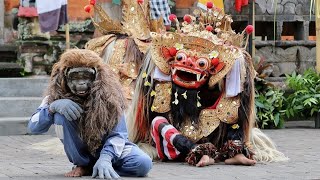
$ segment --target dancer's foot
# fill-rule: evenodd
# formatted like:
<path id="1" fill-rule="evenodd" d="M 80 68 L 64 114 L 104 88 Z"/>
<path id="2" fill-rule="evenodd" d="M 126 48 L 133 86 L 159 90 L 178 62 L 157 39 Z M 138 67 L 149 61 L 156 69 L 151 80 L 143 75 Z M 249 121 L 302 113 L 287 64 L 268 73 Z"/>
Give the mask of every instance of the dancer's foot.
<path id="1" fill-rule="evenodd" d="M 65 177 L 79 177 L 87 175 L 91 175 L 89 173 L 88 167 L 75 166 L 77 167 L 73 168 L 70 172 L 65 173 Z"/>
<path id="2" fill-rule="evenodd" d="M 249 159 L 242 154 L 238 154 L 232 158 L 230 158 L 226 160 L 225 159 L 225 164 L 232 165 L 249 165 L 247 166 L 255 165 L 256 163 L 256 161 L 251 159 Z"/>
<path id="3" fill-rule="evenodd" d="M 198 167 L 202 167 L 210 165 L 213 165 L 215 162 L 215 160 L 211 158 L 207 155 L 203 155 L 199 162 L 195 165 Z"/>

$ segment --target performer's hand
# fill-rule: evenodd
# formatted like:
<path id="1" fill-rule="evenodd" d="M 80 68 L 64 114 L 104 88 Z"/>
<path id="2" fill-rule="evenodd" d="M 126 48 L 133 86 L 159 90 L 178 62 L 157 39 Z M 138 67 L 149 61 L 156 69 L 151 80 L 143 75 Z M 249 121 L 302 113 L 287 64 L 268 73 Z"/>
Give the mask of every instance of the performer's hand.
<path id="1" fill-rule="evenodd" d="M 110 156 L 105 154 L 101 154 L 100 157 L 96 163 L 93 168 L 93 171 L 92 178 L 94 178 L 98 176 L 98 178 L 103 179 L 117 179 L 121 177 L 115 172 L 115 171 L 112 166 L 111 159 L 111 157 Z"/>
<path id="2" fill-rule="evenodd" d="M 215 162 L 215 160 L 211 158 L 207 155 L 203 155 L 199 162 L 195 165 L 198 167 L 202 167 L 210 165 L 213 165 Z"/>
<path id="3" fill-rule="evenodd" d="M 76 103 L 71 100 L 67 99 L 60 99 L 51 103 L 49 107 L 49 111 L 50 111 L 53 113 L 57 112 L 64 116 L 64 117 L 70 121 L 75 120 L 76 120 L 81 117 L 81 113 L 83 113 L 83 111 L 81 107 Z"/>

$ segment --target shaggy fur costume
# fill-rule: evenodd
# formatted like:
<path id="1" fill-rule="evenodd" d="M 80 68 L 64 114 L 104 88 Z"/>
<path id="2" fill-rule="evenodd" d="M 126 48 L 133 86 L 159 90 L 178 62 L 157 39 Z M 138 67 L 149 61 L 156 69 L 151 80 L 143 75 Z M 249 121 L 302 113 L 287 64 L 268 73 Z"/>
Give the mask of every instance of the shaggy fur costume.
<path id="1" fill-rule="evenodd" d="M 273 141 L 266 135 L 257 128 L 255 128 L 256 123 L 255 119 L 254 104 L 254 85 L 253 81 L 255 73 L 250 55 L 243 50 L 244 59 L 245 57 L 246 77 L 244 83 L 245 90 L 240 95 L 241 100 L 238 115 L 238 123 L 243 129 L 243 144 L 256 154 L 252 157 L 258 161 L 267 162 L 286 161 L 288 159 L 282 152 L 278 151 Z M 160 115 L 151 112 L 150 109 L 153 99 L 150 94 L 155 84 L 154 79 L 150 78 L 155 67 L 156 66 L 152 60 L 151 53 L 147 53 L 141 72 L 145 72 L 150 83 L 150 86 L 144 86 L 145 80 L 140 74 L 137 80 L 137 87 L 135 91 L 135 95 L 132 103 L 133 103 L 128 114 L 128 118 L 127 125 L 129 129 L 129 139 L 140 146 L 139 147 L 149 154 L 154 160 L 158 157 L 155 148 L 151 145 L 152 141 L 150 136 L 151 122 L 154 117 Z M 224 147 L 224 140 L 227 135 L 226 123 L 221 123 L 220 125 L 211 136 L 211 142 L 218 148 Z M 176 125 L 177 123 L 181 122 L 181 119 L 173 119 L 172 123 Z M 223 81 L 218 84 L 220 90 L 223 90 Z M 167 114 L 159 114 L 162 116 L 170 119 Z M 178 104 L 183 104 L 186 102 Z"/>
<path id="2" fill-rule="evenodd" d="M 75 101 L 83 108 L 84 112 L 83 116 L 79 119 L 79 132 L 81 137 L 87 144 L 91 153 L 94 153 L 97 148 L 101 145 L 102 138 L 110 132 L 116 125 L 121 115 L 123 115 L 126 105 L 126 100 L 121 90 L 122 88 L 116 76 L 108 65 L 103 63 L 102 59 L 95 53 L 93 51 L 80 49 L 72 49 L 62 54 L 59 61 L 54 66 L 52 71 L 50 83 L 46 95 L 49 95 L 49 104 L 58 99 L 69 99 Z M 91 89 L 88 97 L 84 98 L 78 97 L 71 93 L 66 81 L 66 71 L 70 68 L 74 68 L 77 67 L 88 67 L 96 70 L 96 78 Z"/>

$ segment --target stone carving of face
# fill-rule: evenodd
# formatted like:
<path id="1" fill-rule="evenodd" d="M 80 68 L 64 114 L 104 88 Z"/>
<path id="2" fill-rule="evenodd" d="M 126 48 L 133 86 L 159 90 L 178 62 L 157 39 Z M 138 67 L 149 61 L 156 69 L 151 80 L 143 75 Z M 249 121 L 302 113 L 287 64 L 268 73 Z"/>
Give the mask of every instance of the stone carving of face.
<path id="1" fill-rule="evenodd" d="M 94 81 L 96 77 L 96 73 L 95 69 L 91 68 L 82 67 L 79 67 L 75 68 L 71 68 L 67 70 L 66 74 L 67 80 L 67 84 L 73 94 L 80 97 L 85 97 L 89 94 Z"/>

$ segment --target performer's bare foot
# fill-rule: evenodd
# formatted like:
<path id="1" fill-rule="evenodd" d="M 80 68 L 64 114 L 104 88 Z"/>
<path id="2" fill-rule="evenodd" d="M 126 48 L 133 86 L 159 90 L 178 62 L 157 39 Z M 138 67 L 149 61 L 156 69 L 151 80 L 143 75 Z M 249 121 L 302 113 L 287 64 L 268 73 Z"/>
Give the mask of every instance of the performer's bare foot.
<path id="1" fill-rule="evenodd" d="M 255 165 L 256 163 L 256 161 L 251 159 L 249 159 L 242 154 L 238 154 L 232 158 L 228 158 L 230 159 L 225 160 L 225 164 L 234 165 L 246 165 L 250 166 L 251 165 Z"/>
<path id="2" fill-rule="evenodd" d="M 202 167 L 210 165 L 213 165 L 215 162 L 215 160 L 211 158 L 207 155 L 203 155 L 199 162 L 195 165 L 198 167 Z"/>
<path id="3" fill-rule="evenodd" d="M 65 177 L 80 177 L 86 175 L 90 175 L 89 172 L 89 171 L 88 167 L 85 167 L 77 166 L 70 171 L 71 172 L 65 173 Z"/>

